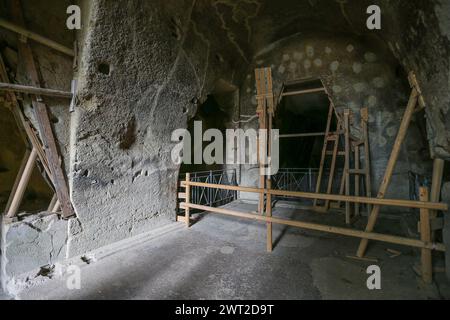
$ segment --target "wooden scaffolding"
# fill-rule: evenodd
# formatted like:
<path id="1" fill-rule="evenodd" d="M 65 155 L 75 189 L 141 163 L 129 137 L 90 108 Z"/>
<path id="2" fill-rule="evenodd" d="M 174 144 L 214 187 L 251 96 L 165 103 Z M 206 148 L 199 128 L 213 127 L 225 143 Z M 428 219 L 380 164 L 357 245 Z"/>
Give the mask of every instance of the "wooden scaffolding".
<path id="1" fill-rule="evenodd" d="M 19 60 L 24 66 L 28 76 L 31 81 L 31 86 L 11 84 L 3 59 L 0 54 L 0 90 L 6 90 L 8 104 L 15 119 L 27 148 L 18 174 L 6 206 L 4 222 L 14 222 L 17 218 L 17 214 L 36 162 L 42 170 L 44 178 L 49 184 L 55 193 L 48 208 L 48 212 L 60 212 L 65 219 L 75 214 L 71 203 L 67 181 L 62 166 L 62 160 L 55 137 L 47 108 L 42 96 L 51 96 L 67 98 L 72 98 L 74 93 L 48 89 L 42 87 L 41 79 L 31 47 L 28 42 L 30 39 L 41 43 L 70 56 L 75 57 L 74 50 L 65 47 L 27 30 L 25 24 L 19 0 L 12 0 L 11 5 L 11 16 L 15 19 L 14 23 L 0 19 L 0 26 L 18 34 L 18 48 Z M 37 130 L 24 115 L 21 99 L 17 99 L 16 92 L 30 95 L 38 126 Z"/>

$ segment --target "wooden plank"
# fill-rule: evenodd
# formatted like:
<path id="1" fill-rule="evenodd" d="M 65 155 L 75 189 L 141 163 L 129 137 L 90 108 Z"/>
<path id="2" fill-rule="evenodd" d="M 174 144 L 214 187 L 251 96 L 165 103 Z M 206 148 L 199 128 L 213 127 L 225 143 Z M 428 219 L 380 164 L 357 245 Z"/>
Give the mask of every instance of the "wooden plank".
<path id="1" fill-rule="evenodd" d="M 430 197 L 430 201 L 434 202 L 438 202 L 440 199 L 441 189 L 445 163 L 444 160 L 436 158 L 434 161 L 433 168 L 432 181 Z M 430 214 L 430 219 L 434 220 L 437 216 L 437 212 L 435 211 L 431 211 Z M 432 239 L 435 239 L 435 233 L 433 230 L 432 235 Z"/>
<path id="2" fill-rule="evenodd" d="M 422 248 L 421 251 L 421 272 L 423 281 L 428 284 L 432 283 L 432 253 L 430 249 Z M 430 213 L 428 209 L 420 209 L 420 236 L 422 241 L 427 242 L 431 242 Z M 419 191 L 419 200 L 425 202 L 429 200 L 428 189 L 422 186 Z"/>
<path id="3" fill-rule="evenodd" d="M 336 165 L 338 153 L 339 141 L 340 135 L 336 135 L 336 139 L 334 142 L 330 171 L 327 189 L 326 193 L 331 195 L 334 180 Z M 329 209 L 330 201 L 326 199 L 325 204 L 325 209 L 327 210 Z M 341 123 L 340 121 L 337 128 L 340 129 Z"/>
<path id="4" fill-rule="evenodd" d="M 33 148 L 28 158 L 24 169 L 12 200 L 8 212 L 7 210 L 6 218 L 12 218 L 16 216 L 23 198 L 26 189 L 28 184 L 35 165 L 36 160 L 37 156 L 37 149 Z"/>
<path id="5" fill-rule="evenodd" d="M 394 144 L 386 169 L 383 179 L 378 192 L 377 198 L 384 198 L 385 194 L 387 190 L 396 164 L 400 151 L 401 147 L 406 136 L 407 130 L 409 126 L 417 103 L 418 95 L 417 89 L 413 88 L 409 100 L 409 101 L 406 109 L 396 138 Z M 373 230 L 379 214 L 380 206 L 377 205 L 373 207 L 368 219 L 368 222 L 365 230 L 369 232 Z M 364 256 L 368 243 L 368 239 L 362 239 L 356 255 L 360 257 Z"/>
<path id="6" fill-rule="evenodd" d="M 0 82 L 0 91 L 18 92 L 21 93 L 31 94 L 47 96 L 72 99 L 73 93 L 69 92 L 58 90 L 42 88 L 35 87 L 16 84 Z"/>
<path id="7" fill-rule="evenodd" d="M 350 176 L 349 172 L 350 160 L 350 136 L 349 131 L 350 121 L 349 123 L 350 110 L 345 108 L 344 113 L 344 128 L 345 150 L 345 162 L 344 166 L 345 184 L 345 195 L 348 196 L 350 195 Z M 350 202 L 346 201 L 345 204 L 345 221 L 348 226 L 351 222 Z"/>
<path id="8" fill-rule="evenodd" d="M 370 167 L 371 169 L 370 158 L 370 152 L 368 132 L 368 123 L 369 117 L 368 108 L 361 108 L 360 114 L 361 112 L 361 126 L 363 134 L 364 146 L 364 157 L 365 163 L 364 165 L 366 173 L 365 175 L 366 197 L 371 197 L 372 195 L 371 188 L 372 190 L 371 181 L 371 172 Z M 367 205 L 367 212 L 369 217 L 372 208 L 370 205 Z"/>
<path id="9" fill-rule="evenodd" d="M 271 68 L 256 68 L 255 71 L 255 77 L 257 92 L 257 103 L 258 101 L 257 113 L 259 116 L 259 129 L 267 129 L 267 124 L 268 116 L 267 114 L 268 100 L 273 99 L 271 74 Z M 259 136 L 258 141 L 258 160 L 260 169 L 259 176 L 260 174 L 259 183 L 260 188 L 265 188 L 266 179 L 264 175 L 264 165 L 262 162 L 261 157 L 267 156 L 268 148 L 266 143 L 266 149 L 264 150 L 267 154 L 262 154 L 262 150 L 260 150 L 260 143 L 261 139 Z M 260 194 L 259 198 L 258 207 L 258 212 L 263 215 L 264 209 L 264 202 L 265 198 L 264 194 Z"/>
<path id="10" fill-rule="evenodd" d="M 47 46 L 53 49 L 70 56 L 75 57 L 74 50 L 69 48 L 54 41 L 50 39 L 44 37 L 34 32 L 28 30 L 19 25 L 13 23 L 2 18 L 0 18 L 0 26 L 6 29 L 19 34 L 25 37 L 33 40 L 39 43 Z"/>
<path id="11" fill-rule="evenodd" d="M 243 218 L 262 222 L 266 223 L 269 222 L 277 224 L 286 225 L 311 230 L 354 237 L 379 241 L 401 245 L 409 246 L 419 248 L 424 248 L 439 251 L 445 251 L 445 245 L 441 243 L 436 243 L 426 242 L 421 240 L 389 235 L 363 231 L 345 228 L 299 221 L 295 221 L 273 217 L 262 216 L 260 215 L 236 211 L 223 208 L 216 208 L 189 203 L 190 204 L 180 203 L 181 207 L 202 210 L 208 212 L 222 214 L 239 218 Z"/>
<path id="12" fill-rule="evenodd" d="M 316 88 L 314 89 L 309 89 L 301 90 L 297 91 L 287 92 L 282 93 L 282 97 L 290 96 L 294 96 L 299 95 L 317 93 L 322 92 L 326 92 L 325 89 L 326 88 Z"/>
<path id="13" fill-rule="evenodd" d="M 17 192 L 18 187 L 21 180 L 31 154 L 31 152 L 29 149 L 25 149 L 25 154 L 22 161 L 13 186 L 10 193 L 7 203 L 5 207 L 5 213 L 8 212 L 12 202 Z"/>
<path id="14" fill-rule="evenodd" d="M 186 173 L 185 182 L 186 180 L 186 196 L 185 203 L 189 204 L 190 202 L 190 194 L 191 188 L 189 183 L 190 181 L 190 173 Z M 186 227 L 189 228 L 190 226 L 190 209 L 189 207 L 185 207 L 185 219 Z"/>
<path id="15" fill-rule="evenodd" d="M 367 257 L 360 257 L 349 255 L 346 256 L 346 257 L 351 259 L 367 262 L 372 262 L 377 263 L 379 262 L 377 258 Z"/>
<path id="16" fill-rule="evenodd" d="M 25 119 L 21 110 L 19 102 L 14 94 L 8 93 L 9 98 L 13 105 L 12 112 L 19 129 L 26 145 L 28 146 L 31 141 L 32 147 L 36 148 L 40 161 L 46 172 L 47 176 L 51 179 L 51 174 L 48 165 L 47 159 L 40 142 L 34 131 L 29 123 Z M 4 82 L 9 82 L 9 78 L 7 74 L 1 54 L 0 55 L 0 79 Z"/>
<path id="17" fill-rule="evenodd" d="M 68 186 L 61 166 L 61 162 L 56 141 L 53 132 L 50 119 L 47 110 L 47 106 L 41 102 L 42 100 L 40 96 L 35 96 L 32 101 L 37 121 L 40 127 L 41 137 L 45 147 L 45 151 L 48 161 L 49 168 L 52 175 L 52 180 L 61 205 L 63 218 L 68 218 L 75 215 L 70 199 Z M 18 44 L 19 56 L 23 61 L 33 86 L 37 87 L 41 87 L 38 69 L 35 63 L 30 46 L 26 43 L 21 42 L 19 38 Z M 23 16 L 20 7 L 20 2 L 16 0 L 13 7 L 13 17 L 23 25 Z"/>
<path id="18" fill-rule="evenodd" d="M 381 206 L 389 206 L 411 208 L 437 210 L 445 212 L 447 211 L 449 207 L 447 203 L 438 203 L 417 201 L 397 199 L 375 198 L 348 196 L 342 195 L 309 193 L 305 192 L 287 191 L 283 190 L 263 189 L 251 187 L 247 187 L 215 184 L 190 181 L 188 186 L 204 187 L 208 188 L 254 193 L 265 193 L 278 196 L 284 196 L 308 199 L 314 199 L 336 201 L 346 201 L 354 203 L 378 205 Z M 181 186 L 186 188 L 186 182 L 182 181 Z"/>
<path id="19" fill-rule="evenodd" d="M 360 172 L 360 153 L 359 146 L 355 146 L 354 153 L 354 161 L 355 167 L 354 172 L 357 173 L 354 178 L 355 179 L 354 184 L 354 195 L 359 197 L 360 193 L 360 178 L 361 178 L 359 174 L 365 174 L 365 170 L 362 170 L 362 172 Z M 360 205 L 355 203 L 354 208 L 355 215 L 357 218 L 360 214 Z"/>
<path id="20" fill-rule="evenodd" d="M 272 252 L 273 248 L 272 229 L 272 223 L 268 221 L 266 224 L 266 242 L 267 252 Z M 271 194 L 268 194 L 267 196 L 266 213 L 267 217 L 272 217 L 272 199 Z M 271 178 L 267 180 L 267 185 L 269 189 L 271 188 L 272 184 Z"/>
<path id="21" fill-rule="evenodd" d="M 330 131 L 330 129 L 334 108 L 331 102 L 330 103 L 329 110 L 327 119 L 327 123 L 325 133 L 324 145 L 323 145 L 321 158 L 319 171 L 317 180 L 316 185 L 316 193 L 320 193 L 321 183 L 324 170 L 325 161 L 328 144 L 328 135 Z M 317 205 L 317 200 L 319 199 L 314 199 L 313 206 L 316 207 Z"/>
<path id="22" fill-rule="evenodd" d="M 48 212 L 52 212 L 53 208 L 54 208 L 56 203 L 57 203 L 57 197 L 56 192 L 52 197 L 52 198 L 47 209 Z"/>
<path id="23" fill-rule="evenodd" d="M 318 133 L 309 133 L 291 134 L 287 134 L 279 135 L 279 138 L 295 138 L 310 137 L 325 136 L 325 132 L 322 132 Z"/>

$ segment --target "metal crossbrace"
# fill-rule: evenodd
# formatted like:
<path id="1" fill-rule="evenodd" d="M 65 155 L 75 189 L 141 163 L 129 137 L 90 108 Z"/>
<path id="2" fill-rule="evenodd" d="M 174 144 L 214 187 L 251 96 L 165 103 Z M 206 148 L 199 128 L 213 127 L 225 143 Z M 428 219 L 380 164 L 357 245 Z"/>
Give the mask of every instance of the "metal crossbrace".
<path id="1" fill-rule="evenodd" d="M 233 201 L 237 198 L 237 192 L 230 190 L 221 190 L 217 189 L 215 190 L 205 187 L 192 187 L 191 189 L 190 198 L 191 202 L 212 206 L 220 206 Z M 237 181 L 236 170 L 222 170 L 191 173 L 191 180 L 194 182 L 210 183 L 214 184 L 237 185 Z M 182 177 L 180 177 L 181 181 Z"/>

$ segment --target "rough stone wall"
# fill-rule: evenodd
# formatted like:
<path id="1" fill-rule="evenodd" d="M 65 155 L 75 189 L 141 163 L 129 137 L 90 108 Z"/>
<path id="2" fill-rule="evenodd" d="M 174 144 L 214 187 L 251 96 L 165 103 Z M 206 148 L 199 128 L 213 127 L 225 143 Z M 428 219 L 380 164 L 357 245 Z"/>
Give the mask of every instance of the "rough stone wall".
<path id="1" fill-rule="evenodd" d="M 381 181 L 406 105 L 410 90 L 406 81 L 406 76 L 401 72 L 390 52 L 378 42 L 354 37 L 340 37 L 315 34 L 309 37 L 299 36 L 279 41 L 276 46 L 270 46 L 268 50 L 261 50 L 261 54 L 257 55 L 248 71 L 247 76 L 242 87 L 241 114 L 255 114 L 256 107 L 254 71 L 254 67 L 271 67 L 274 81 L 274 89 L 277 94 L 280 90 L 282 83 L 287 80 L 319 77 L 323 79 L 337 109 L 349 108 L 355 113 L 355 121 L 351 128 L 358 137 L 360 119 L 359 114 L 360 108 L 367 106 L 369 110 L 369 134 L 371 150 L 371 167 L 373 178 L 373 189 L 375 193 Z M 410 129 L 396 168 L 388 197 L 409 198 L 408 181 L 408 170 L 421 174 L 429 174 L 430 168 L 426 135 L 417 123 L 413 123 Z M 243 174 L 242 185 L 257 185 L 257 170 L 250 170 L 247 175 Z M 247 126 L 257 128 L 257 120 Z"/>
<path id="2" fill-rule="evenodd" d="M 2 226 L 1 232 L 3 245 L 1 259 L 1 269 L 0 278 L 2 286 L 9 292 L 13 292 L 16 287 L 18 279 L 22 274 L 32 271 L 36 272 L 36 277 L 40 268 L 46 266 L 52 267 L 56 262 L 64 260 L 66 252 L 66 247 L 68 238 L 67 227 L 67 221 L 61 220 L 59 215 L 43 213 L 38 215 L 27 217 L 23 221 Z"/>
<path id="3" fill-rule="evenodd" d="M 72 197 L 79 220 L 71 221 L 69 251 L 70 256 L 135 235 L 155 226 L 167 223 L 175 218 L 176 190 L 179 169 L 171 160 L 171 150 L 174 144 L 170 140 L 172 130 L 186 127 L 188 117 L 195 115 L 197 106 L 194 101 L 204 101 L 216 80 L 223 79 L 230 83 L 236 83 L 236 71 L 243 63 L 242 52 L 232 45 L 219 15 L 211 15 L 209 3 L 202 1 L 144 1 L 92 1 L 91 6 L 90 27 L 86 34 L 79 74 L 79 102 L 74 117 L 72 147 Z"/>
<path id="4" fill-rule="evenodd" d="M 427 105 L 426 113 L 428 120 L 428 136 L 432 150 L 432 156 L 450 160 L 450 141 L 449 137 L 450 127 L 450 117 L 447 116 L 450 104 L 450 65 L 449 61 L 450 53 L 450 2 L 446 0 L 418 1 L 385 2 L 384 7 L 387 14 L 384 24 L 390 26 L 383 35 L 391 50 L 406 69 L 415 71 L 421 86 Z M 407 14 L 399 14 L 401 12 Z"/>

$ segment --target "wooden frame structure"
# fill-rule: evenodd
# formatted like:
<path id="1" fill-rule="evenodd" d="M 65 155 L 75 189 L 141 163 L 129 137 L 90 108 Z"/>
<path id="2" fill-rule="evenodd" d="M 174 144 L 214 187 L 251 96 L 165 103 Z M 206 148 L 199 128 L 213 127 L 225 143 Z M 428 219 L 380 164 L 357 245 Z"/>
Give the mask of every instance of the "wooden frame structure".
<path id="1" fill-rule="evenodd" d="M 325 132 L 313 133 L 289 134 L 278 136 L 281 138 L 297 138 L 319 136 L 324 136 L 324 140 L 316 186 L 316 194 L 321 192 L 322 182 L 327 184 L 325 194 L 332 194 L 333 184 L 337 169 L 338 160 L 338 156 L 344 156 L 344 165 L 339 194 L 349 196 L 351 192 L 351 184 L 350 179 L 354 174 L 354 195 L 359 197 L 361 177 L 365 176 L 366 196 L 371 197 L 370 162 L 368 132 L 367 128 L 368 116 L 368 108 L 361 108 L 361 125 L 363 137 L 359 138 L 355 137 L 350 131 L 350 121 L 351 113 L 350 109 L 345 109 L 342 113 L 338 113 L 332 100 L 322 80 L 318 79 L 306 79 L 297 81 L 293 81 L 283 85 L 278 98 L 278 103 L 281 103 L 282 98 L 288 96 L 295 96 L 316 93 L 323 93 L 327 95 L 330 102 L 328 114 L 326 123 Z M 318 199 L 314 199 L 313 204 L 313 210 L 320 212 L 327 212 L 330 207 L 330 200 L 325 200 L 323 206 L 318 204 Z M 345 202 L 345 218 L 347 225 L 352 222 L 350 203 Z M 309 87 L 303 90 L 285 91 L 290 85 L 306 85 Z M 328 177 L 324 177 L 325 171 L 325 164 L 327 156 L 331 156 L 330 171 Z M 354 217 L 360 217 L 359 205 L 355 203 L 354 210 Z M 361 169 L 361 156 L 360 147 L 364 146 L 364 165 Z M 332 131 L 331 127 L 334 116 L 336 119 L 336 131 Z M 341 139 L 343 135 L 344 150 L 339 150 Z M 355 164 L 355 168 L 350 168 L 351 158 L 353 158 Z M 336 204 L 340 208 L 340 201 Z M 329 147 L 330 142 L 332 146 L 330 151 Z"/>
<path id="2" fill-rule="evenodd" d="M 41 95 L 53 96 L 67 98 L 72 98 L 74 94 L 62 91 L 41 88 L 39 72 L 35 62 L 31 48 L 27 42 L 27 37 L 53 48 L 74 57 L 73 50 L 69 52 L 66 48 L 37 35 L 26 31 L 20 0 L 13 0 L 11 4 L 11 13 L 17 24 L 10 23 L 4 20 L 0 20 L 0 26 L 19 33 L 18 42 L 19 59 L 24 62 L 26 70 L 33 86 L 16 85 L 10 83 L 3 60 L 0 54 L 0 78 L 2 82 L 0 88 L 7 91 L 7 96 L 12 106 L 12 112 L 18 125 L 27 146 L 31 144 L 31 150 L 26 152 L 24 159 L 6 207 L 6 222 L 15 220 L 22 199 L 37 158 L 45 171 L 45 177 L 56 193 L 49 206 L 49 210 L 58 211 L 61 207 L 63 218 L 69 218 L 75 214 L 70 200 L 68 184 L 61 166 L 61 159 L 48 112 Z M 31 124 L 25 117 L 19 102 L 14 92 L 19 92 L 31 94 L 33 108 L 39 127 L 39 132 L 33 128 Z"/>
<path id="3" fill-rule="evenodd" d="M 421 201 L 402 200 L 378 198 L 335 195 L 300 192 L 294 192 L 271 189 L 269 185 L 267 189 L 194 182 L 190 181 L 190 175 L 188 174 L 185 181 L 181 182 L 181 187 L 186 189 L 186 197 L 180 196 L 184 201 L 180 203 L 180 208 L 185 209 L 185 222 L 188 228 L 190 224 L 189 209 L 194 209 L 262 222 L 267 224 L 267 251 L 271 252 L 273 242 L 271 228 L 273 223 L 301 228 L 304 229 L 324 232 L 354 237 L 363 239 L 372 240 L 420 248 L 422 252 L 422 277 L 425 283 L 430 283 L 432 278 L 431 258 L 431 250 L 446 252 L 445 244 L 439 243 L 433 243 L 430 235 L 429 220 L 428 218 L 430 210 L 444 211 L 448 211 L 448 205 L 444 203 L 429 202 L 426 188 L 421 188 Z M 342 201 L 359 204 L 365 204 L 377 206 L 391 206 L 411 208 L 416 208 L 420 209 L 421 215 L 420 226 L 421 224 L 421 239 L 416 239 L 371 232 L 307 222 L 277 218 L 272 216 L 272 210 L 271 206 L 267 206 L 267 210 L 265 215 L 261 215 L 221 208 L 212 207 L 191 203 L 191 199 L 187 196 L 192 186 L 219 189 L 230 190 L 253 193 L 257 193 L 270 199 L 271 195 L 286 196 L 310 199 L 320 199 L 325 200 Z"/>
<path id="4" fill-rule="evenodd" d="M 398 131 L 390 157 L 388 161 L 384 176 L 378 191 L 377 198 L 384 198 L 390 183 L 400 151 L 402 145 L 405 139 L 408 128 L 412 119 L 413 114 L 418 110 L 424 109 L 426 105 L 414 72 L 410 72 L 408 78 L 411 88 L 411 94 Z M 375 226 L 380 210 L 380 206 L 375 205 L 372 209 L 368 219 L 368 222 L 365 230 L 368 232 L 372 232 Z M 369 239 L 362 239 L 358 248 L 356 255 L 359 257 L 363 257 L 367 248 Z"/>
<path id="5" fill-rule="evenodd" d="M 433 243 L 432 229 L 430 223 L 430 217 L 435 216 L 438 210 L 448 211 L 448 204 L 438 203 L 438 196 L 439 184 L 443 169 L 443 161 L 436 160 L 433 174 L 432 203 L 428 194 L 428 189 L 421 187 L 420 192 L 420 201 L 385 199 L 385 195 L 398 157 L 401 145 L 414 112 L 425 107 L 425 103 L 415 76 L 412 71 L 408 76 L 412 91 L 386 170 L 385 175 L 376 198 L 371 198 L 370 157 L 368 137 L 368 108 L 361 109 L 361 120 L 362 138 L 355 138 L 350 132 L 350 110 L 345 108 L 342 118 L 337 114 L 331 101 L 328 116 L 326 132 L 308 135 L 326 136 L 322 154 L 321 165 L 318 181 L 315 193 L 295 192 L 276 190 L 272 190 L 270 177 L 266 182 L 262 176 L 259 188 L 254 188 L 208 184 L 189 181 L 189 174 L 181 186 L 186 188 L 186 196 L 191 186 L 259 193 L 258 215 L 240 212 L 222 208 L 216 208 L 190 203 L 190 198 L 186 197 L 184 202 L 179 205 L 186 210 L 185 223 L 189 226 L 189 209 L 196 209 L 264 222 L 267 224 L 267 251 L 272 252 L 272 227 L 273 223 L 361 238 L 361 242 L 357 253 L 358 258 L 363 256 L 369 240 L 375 240 L 421 248 L 422 279 L 426 283 L 432 283 L 432 259 L 431 250 L 446 251 L 445 245 L 441 243 Z M 317 200 L 324 200 L 326 210 L 330 201 L 345 202 L 346 223 L 350 224 L 351 213 L 349 204 L 355 204 L 355 216 L 359 216 L 360 204 L 366 204 L 369 213 L 368 224 L 365 231 L 351 229 L 277 218 L 272 217 L 272 210 L 271 199 L 272 195 L 312 199 L 317 207 Z M 372 232 L 382 205 L 420 209 L 420 240 L 376 233 Z M 258 107 L 257 111 L 260 118 L 260 128 L 267 128 L 267 106 L 270 105 L 269 120 L 273 118 L 273 93 L 271 87 L 272 82 L 270 69 L 256 69 L 256 74 Z M 336 162 L 337 155 L 345 155 L 345 163 L 339 196 L 330 194 Z M 332 166 L 326 194 L 320 194 L 320 186 L 326 154 L 332 154 Z M 338 119 L 337 131 L 330 137 L 330 126 L 334 110 Z M 367 197 L 359 197 L 361 176 L 365 177 Z M 338 150 L 339 137 L 343 132 L 345 148 L 343 152 Z M 310 89 L 291 93 L 289 95 L 327 91 L 316 89 Z M 350 195 L 350 175 L 355 175 L 354 186 L 354 196 Z M 365 164 L 361 169 L 360 150 L 363 145 Z M 334 141 L 333 151 L 329 153 L 327 147 L 329 141 Z M 354 158 L 354 168 L 350 168 L 351 153 Z M 270 88 L 264 88 L 261 83 L 270 84 Z M 264 199 L 268 200 L 264 212 Z M 303 137 L 303 133 L 291 137 Z M 282 90 L 279 100 L 285 95 Z M 268 126 L 271 130 L 271 120 Z"/>

